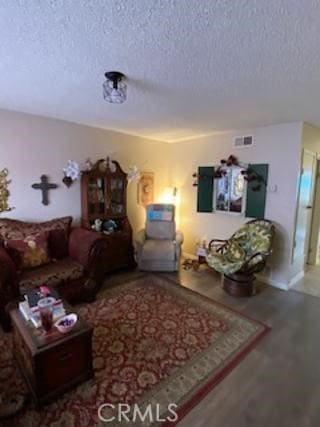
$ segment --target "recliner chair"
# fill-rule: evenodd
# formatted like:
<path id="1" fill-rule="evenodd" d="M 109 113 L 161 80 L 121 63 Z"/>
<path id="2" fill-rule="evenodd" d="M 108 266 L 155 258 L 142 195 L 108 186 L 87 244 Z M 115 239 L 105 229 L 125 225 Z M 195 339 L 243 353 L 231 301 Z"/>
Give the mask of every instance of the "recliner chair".
<path id="1" fill-rule="evenodd" d="M 175 216 L 175 206 L 172 204 L 152 204 L 147 206 L 146 211 L 147 216 L 146 221 L 146 227 L 138 232 L 135 239 L 138 268 L 144 271 L 164 271 L 168 272 L 177 271 L 179 267 L 181 252 L 181 246 L 183 242 L 183 233 L 176 231 Z"/>

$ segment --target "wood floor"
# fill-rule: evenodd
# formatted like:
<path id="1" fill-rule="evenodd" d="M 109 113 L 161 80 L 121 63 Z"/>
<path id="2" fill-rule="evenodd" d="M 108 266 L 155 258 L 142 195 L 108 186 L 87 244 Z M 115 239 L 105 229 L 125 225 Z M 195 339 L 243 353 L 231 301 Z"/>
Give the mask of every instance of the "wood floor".
<path id="1" fill-rule="evenodd" d="M 271 331 L 245 359 L 184 418 L 179 422 L 178 427 L 320 427 L 320 299 L 294 291 L 282 291 L 262 284 L 259 292 L 255 297 L 239 299 L 229 296 L 221 289 L 219 276 L 202 265 L 201 270 L 197 272 L 190 270 L 167 276 L 178 278 L 181 284 L 238 310 L 264 322 L 272 327 Z M 123 274 L 114 276 L 116 280 L 123 281 Z"/>
<path id="2" fill-rule="evenodd" d="M 306 266 L 304 277 L 297 282 L 293 287 L 294 290 L 305 293 L 309 295 L 315 296 L 320 298 L 320 265 L 313 266 L 309 265 L 311 266 Z"/>

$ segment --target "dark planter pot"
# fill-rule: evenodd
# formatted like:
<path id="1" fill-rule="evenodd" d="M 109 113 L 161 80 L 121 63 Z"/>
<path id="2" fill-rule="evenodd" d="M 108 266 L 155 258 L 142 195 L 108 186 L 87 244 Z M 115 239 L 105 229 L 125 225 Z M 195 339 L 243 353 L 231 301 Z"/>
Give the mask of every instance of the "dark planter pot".
<path id="1" fill-rule="evenodd" d="M 223 283 L 223 288 L 229 295 L 239 297 L 247 297 L 251 296 L 255 294 L 255 289 L 254 284 L 255 278 L 254 274 L 237 273 L 229 276 L 224 276 Z"/>

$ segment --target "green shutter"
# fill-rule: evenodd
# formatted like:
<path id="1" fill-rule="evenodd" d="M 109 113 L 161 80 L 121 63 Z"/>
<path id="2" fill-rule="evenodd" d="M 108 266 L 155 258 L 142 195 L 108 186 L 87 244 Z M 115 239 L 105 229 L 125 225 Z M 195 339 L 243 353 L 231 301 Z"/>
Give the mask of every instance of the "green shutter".
<path id="1" fill-rule="evenodd" d="M 245 216 L 253 218 L 264 218 L 265 212 L 266 195 L 267 189 L 268 174 L 269 164 L 250 164 L 249 167 L 253 169 L 258 175 L 262 177 L 264 182 L 261 183 L 260 191 L 253 191 L 252 189 L 257 185 L 257 181 L 248 182 L 247 191 L 246 207 Z"/>
<path id="2" fill-rule="evenodd" d="M 214 167 L 199 167 L 198 170 L 197 205 L 197 212 L 212 212 L 213 208 L 213 181 Z"/>

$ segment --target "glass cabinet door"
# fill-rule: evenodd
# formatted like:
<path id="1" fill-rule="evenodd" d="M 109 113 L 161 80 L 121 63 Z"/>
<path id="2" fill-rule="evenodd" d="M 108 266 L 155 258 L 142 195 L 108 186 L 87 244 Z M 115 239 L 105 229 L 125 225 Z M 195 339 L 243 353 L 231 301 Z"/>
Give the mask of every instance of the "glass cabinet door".
<path id="1" fill-rule="evenodd" d="M 89 210 L 89 214 L 103 214 L 106 208 L 105 204 L 106 196 L 106 189 L 104 179 L 100 178 L 90 178 L 88 184 L 88 194 Z"/>
<path id="2" fill-rule="evenodd" d="M 123 178 L 119 177 L 113 177 L 115 178 L 110 178 L 110 206 L 108 207 L 111 212 L 111 214 L 116 215 L 121 215 L 125 214 L 125 181 Z"/>

